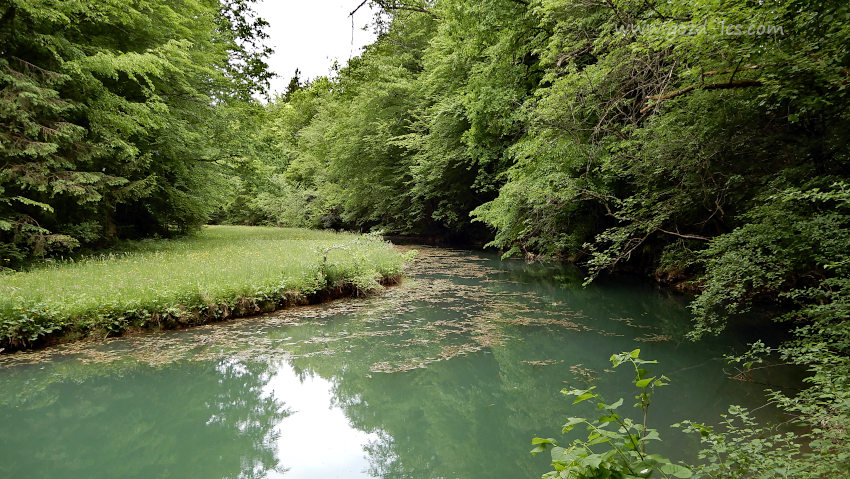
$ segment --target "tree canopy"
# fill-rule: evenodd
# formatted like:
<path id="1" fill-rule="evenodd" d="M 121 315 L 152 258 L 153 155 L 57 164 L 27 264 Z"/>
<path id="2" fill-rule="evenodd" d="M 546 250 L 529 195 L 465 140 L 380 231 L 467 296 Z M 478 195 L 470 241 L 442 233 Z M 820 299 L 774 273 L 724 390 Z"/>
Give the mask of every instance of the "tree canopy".
<path id="1" fill-rule="evenodd" d="M 189 231 L 208 220 L 225 179 L 210 163 L 232 154 L 221 148 L 210 131 L 226 132 L 230 110 L 264 90 L 269 76 L 263 59 L 269 50 L 262 45 L 265 22 L 249 14 L 250 0 L 104 1 L 9 0 L 0 7 L 0 245 L 0 257 L 9 265 L 49 253 L 63 253 L 81 244 L 98 245 L 116 238 Z"/>
<path id="2" fill-rule="evenodd" d="M 812 457 L 789 456 L 794 462 L 829 456 L 839 459 L 810 468 L 814 477 L 846 466 L 847 449 L 839 439 L 850 416 L 847 405 L 850 335 L 847 323 L 850 212 L 847 208 L 847 184 L 850 171 L 850 7 L 846 2 L 797 0 L 756 2 L 605 0 L 441 0 L 380 3 L 379 39 L 329 78 L 316 79 L 265 107 L 269 118 L 256 135 L 263 148 L 255 168 L 268 168 L 272 181 L 247 180 L 221 219 L 242 222 L 247 210 L 253 222 L 369 230 L 480 240 L 510 256 L 564 258 L 586 266 L 589 279 L 611 270 L 631 270 L 698 294 L 693 304 L 695 336 L 720 331 L 732 319 L 768 308 L 781 327 L 793 331 L 795 339 L 766 349 L 810 370 L 812 388 L 799 396 L 774 398 L 795 415 L 820 428 Z"/>
<path id="3" fill-rule="evenodd" d="M 65 253 L 79 245 L 102 246 L 117 238 L 185 233 L 208 221 L 377 231 L 482 241 L 509 256 L 566 258 L 586 267 L 589 280 L 609 270 L 631 270 L 694 293 L 695 335 L 720 331 L 730 320 L 766 303 L 776 308 L 775 317 L 796 339 L 767 349 L 809 369 L 813 388 L 795 398 L 775 398 L 821 433 L 812 453 L 850 458 L 841 438 L 849 422 L 850 328 L 848 324 L 850 248 L 848 198 L 850 167 L 850 5 L 844 0 L 766 0 L 757 2 L 654 0 L 376 0 L 378 39 L 328 77 L 305 79 L 296 74 L 285 93 L 262 105 L 253 99 L 267 86 L 265 23 L 251 12 L 251 0 L 4 0 L 0 8 L 0 260 L 12 268 L 44 255 Z"/>

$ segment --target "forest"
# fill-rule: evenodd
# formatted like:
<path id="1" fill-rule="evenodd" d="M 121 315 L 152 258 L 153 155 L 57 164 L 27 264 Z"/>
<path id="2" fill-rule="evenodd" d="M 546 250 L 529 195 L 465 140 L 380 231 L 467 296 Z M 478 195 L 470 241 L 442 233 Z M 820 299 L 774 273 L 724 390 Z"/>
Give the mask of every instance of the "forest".
<path id="1" fill-rule="evenodd" d="M 188 235 L 206 224 L 274 226 L 372 232 L 489 248 L 530 261 L 569 261 L 583 268 L 586 283 L 610 273 L 631 273 L 691 295 L 694 340 L 752 320 L 787 338 L 774 344 L 757 342 L 739 360 L 750 370 L 774 362 L 797 365 L 807 372 L 805 388 L 794 396 L 774 391 L 772 399 L 800 425 L 800 442 L 760 424 L 723 436 L 704 431 L 713 448 L 737 447 L 742 451 L 701 469 L 703 477 L 844 477 L 850 469 L 850 199 L 850 9 L 846 0 L 735 1 L 713 0 L 375 0 L 377 40 L 325 78 L 293 77 L 285 93 L 269 99 L 265 21 L 252 13 L 252 0 L 3 0 L 0 11 L 0 269 L 15 270 L 136 239 Z M 619 457 L 608 457 L 604 463 L 555 466 L 577 474 L 552 477 L 618 477 Z"/>

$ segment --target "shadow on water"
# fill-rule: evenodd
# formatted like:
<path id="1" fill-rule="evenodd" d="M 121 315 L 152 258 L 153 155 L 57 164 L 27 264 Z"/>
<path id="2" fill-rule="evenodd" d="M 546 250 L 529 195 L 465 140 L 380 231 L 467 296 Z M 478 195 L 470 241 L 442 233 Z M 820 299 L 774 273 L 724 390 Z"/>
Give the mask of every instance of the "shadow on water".
<path id="1" fill-rule="evenodd" d="M 697 442 L 666 427 L 685 418 L 713 423 L 731 402 L 753 407 L 765 403 L 761 385 L 731 380 L 724 372 L 723 354 L 744 344 L 730 335 L 694 343 L 684 339 L 690 325 L 685 299 L 632 281 L 608 281 L 582 288 L 580 275 L 567 266 L 501 261 L 493 255 L 424 247 L 405 284 L 376 297 L 284 311 L 254 319 L 98 343 L 84 343 L 3 358 L 0 369 L 0 477 L 127 478 L 293 478 L 340 477 L 423 478 L 537 477 L 548 468 L 548 457 L 528 455 L 532 436 L 558 436 L 565 416 L 596 414 L 592 409 L 575 409 L 558 393 L 562 387 L 595 385 L 607 398 L 631 397 L 628 372 L 606 373 L 613 352 L 641 348 L 674 382 L 657 394 L 649 422 L 671 440 L 661 443 L 659 452 L 679 458 L 693 459 Z"/>

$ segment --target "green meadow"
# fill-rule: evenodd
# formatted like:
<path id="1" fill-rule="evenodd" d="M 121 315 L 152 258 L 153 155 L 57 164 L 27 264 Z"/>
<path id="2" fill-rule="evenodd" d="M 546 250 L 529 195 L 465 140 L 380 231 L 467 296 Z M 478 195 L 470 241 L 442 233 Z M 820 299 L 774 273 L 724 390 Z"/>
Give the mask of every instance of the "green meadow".
<path id="1" fill-rule="evenodd" d="M 242 316 L 309 301 L 312 295 L 370 291 L 383 283 L 396 282 L 402 271 L 403 257 L 388 243 L 376 237 L 298 229 L 230 226 L 206 226 L 196 235 L 174 240 L 147 240 L 123 244 L 121 249 L 110 253 L 51 263 L 21 272 L 8 272 L 0 275 L 0 347 L 29 346 L 48 337 L 76 337 L 119 334 L 130 328 L 176 327 Z"/>

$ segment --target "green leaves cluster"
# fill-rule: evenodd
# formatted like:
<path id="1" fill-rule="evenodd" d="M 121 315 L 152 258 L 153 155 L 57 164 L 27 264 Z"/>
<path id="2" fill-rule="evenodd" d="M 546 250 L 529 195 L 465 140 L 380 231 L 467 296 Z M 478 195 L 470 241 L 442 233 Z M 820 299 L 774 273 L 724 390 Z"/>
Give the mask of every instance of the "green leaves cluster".
<path id="1" fill-rule="evenodd" d="M 673 426 L 681 428 L 686 432 L 698 435 L 704 448 L 699 455 L 701 463 L 697 469 L 699 477 L 712 478 L 750 478 L 769 479 L 813 477 L 830 477 L 825 464 L 818 465 L 815 461 L 807 460 L 802 453 L 801 437 L 789 431 L 783 432 L 758 424 L 748 411 L 736 406 L 730 406 L 728 414 L 724 414 L 718 427 L 687 421 Z"/>
<path id="2" fill-rule="evenodd" d="M 613 355 L 610 359 L 614 368 L 627 364 L 632 366 L 635 372 L 634 385 L 640 392 L 634 397 L 639 401 L 634 405 L 643 413 L 643 422 L 639 423 L 617 412 L 624 402 L 622 398 L 608 405 L 592 387 L 587 389 L 563 389 L 562 394 L 575 397 L 573 405 L 588 401 L 596 401 L 596 407 L 603 415 L 594 420 L 581 417 L 569 417 L 562 428 L 562 433 L 566 434 L 583 425 L 588 432 L 586 439 L 575 439 L 566 447 L 559 446 L 556 439 L 534 438 L 532 444 L 536 446 L 530 453 L 535 454 L 551 449 L 553 471 L 545 474 L 543 478 L 596 479 L 619 479 L 661 477 L 691 478 L 691 470 L 659 455 L 647 452 L 649 442 L 661 440 L 657 430 L 647 427 L 647 416 L 654 390 L 667 384 L 668 379 L 664 375 L 647 377 L 650 373 L 643 366 L 657 362 L 640 359 L 640 349 Z"/>

